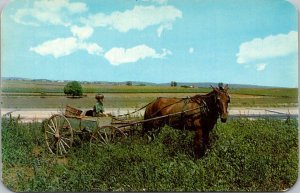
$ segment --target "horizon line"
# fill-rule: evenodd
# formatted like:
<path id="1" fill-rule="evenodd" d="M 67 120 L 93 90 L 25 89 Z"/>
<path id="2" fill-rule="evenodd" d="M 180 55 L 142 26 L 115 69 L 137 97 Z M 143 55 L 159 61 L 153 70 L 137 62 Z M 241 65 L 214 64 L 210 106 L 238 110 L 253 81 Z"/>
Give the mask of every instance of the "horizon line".
<path id="1" fill-rule="evenodd" d="M 185 84 L 183 83 L 190 84 L 216 84 L 221 83 L 219 82 L 207 81 L 203 82 L 199 81 L 200 82 L 183 82 L 174 80 L 167 82 L 160 82 L 160 83 L 145 81 L 126 80 L 124 81 L 116 81 L 98 80 L 68 80 L 56 79 L 38 78 L 33 78 L 15 77 L 1 77 L 1 82 L 4 80 L 14 80 L 12 79 L 19 80 L 30 80 L 34 81 L 43 80 L 47 81 L 64 82 L 76 81 L 81 82 L 100 82 L 119 83 L 124 83 L 129 82 L 155 84 L 159 85 L 160 84 L 169 84 L 173 81 L 174 81 L 180 84 Z M 274 86 L 266 85 L 254 84 L 236 83 L 227 83 L 221 82 L 223 83 L 225 84 L 239 86 L 239 87 L 246 86 L 251 88 L 252 87 L 260 87 L 279 88 L 297 88 L 298 90 L 298 86 L 294 87 L 288 86 L 290 87 L 284 86 Z"/>

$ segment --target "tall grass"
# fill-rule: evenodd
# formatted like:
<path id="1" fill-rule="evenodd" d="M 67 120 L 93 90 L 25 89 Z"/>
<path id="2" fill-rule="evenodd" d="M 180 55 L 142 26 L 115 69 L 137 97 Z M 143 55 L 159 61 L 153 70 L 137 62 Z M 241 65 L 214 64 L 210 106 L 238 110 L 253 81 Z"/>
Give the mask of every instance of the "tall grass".
<path id="1" fill-rule="evenodd" d="M 3 172 L 4 184 L 11 189 L 17 191 L 278 191 L 285 190 L 293 186 L 297 179 L 298 167 L 298 127 L 296 119 L 287 122 L 279 120 L 251 120 L 244 119 L 230 120 L 225 124 L 219 123 L 211 134 L 211 144 L 204 157 L 198 160 L 194 159 L 192 146 L 193 140 L 193 133 L 188 131 L 178 131 L 167 127 L 163 128 L 161 132 L 154 141 L 149 143 L 138 134 L 120 140 L 116 143 L 105 146 L 90 146 L 89 142 L 85 141 L 75 146 L 67 157 L 61 158 L 50 155 L 45 148 L 41 124 L 37 123 L 31 124 L 20 124 L 12 120 L 4 119 L 2 123 Z"/>

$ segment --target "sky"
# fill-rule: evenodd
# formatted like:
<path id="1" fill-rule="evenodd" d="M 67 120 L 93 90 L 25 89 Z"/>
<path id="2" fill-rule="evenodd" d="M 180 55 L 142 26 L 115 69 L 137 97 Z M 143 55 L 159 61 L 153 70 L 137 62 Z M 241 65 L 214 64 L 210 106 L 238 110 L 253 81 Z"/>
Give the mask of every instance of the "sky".
<path id="1" fill-rule="evenodd" d="M 297 10 L 288 0 L 137 0 L 11 0 L 4 9 L 1 18 L 1 71 L 2 77 L 17 77 L 39 79 L 63 80 L 98 81 L 138 81 L 160 83 L 165 83 L 173 81 L 182 82 L 222 82 L 230 84 L 248 84 L 285 87 L 298 87 L 298 37 Z"/>

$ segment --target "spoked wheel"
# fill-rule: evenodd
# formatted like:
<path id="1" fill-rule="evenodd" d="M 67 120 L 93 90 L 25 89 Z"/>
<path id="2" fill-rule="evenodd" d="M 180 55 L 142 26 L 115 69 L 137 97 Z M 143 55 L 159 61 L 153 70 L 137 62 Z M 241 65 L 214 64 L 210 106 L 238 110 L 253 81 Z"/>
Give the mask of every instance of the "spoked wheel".
<path id="1" fill-rule="evenodd" d="M 103 126 L 99 128 L 92 134 L 90 141 L 91 144 L 96 144 L 107 145 L 116 142 L 118 139 L 126 136 L 121 130 L 113 126 Z"/>
<path id="2" fill-rule="evenodd" d="M 73 133 L 72 128 L 70 123 L 65 116 L 58 114 L 54 114 L 56 115 L 51 116 L 45 125 L 45 138 L 47 146 L 50 152 L 61 156 L 67 154 L 71 147 L 73 142 Z"/>

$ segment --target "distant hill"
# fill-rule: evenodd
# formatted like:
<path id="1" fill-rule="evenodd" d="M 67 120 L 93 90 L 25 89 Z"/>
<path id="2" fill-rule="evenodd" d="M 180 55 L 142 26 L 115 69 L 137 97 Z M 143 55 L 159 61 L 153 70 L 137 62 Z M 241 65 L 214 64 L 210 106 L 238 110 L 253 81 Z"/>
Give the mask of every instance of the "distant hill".
<path id="1" fill-rule="evenodd" d="M 131 81 L 114 82 L 110 81 L 78 81 L 84 84 L 94 84 L 113 85 L 125 85 L 129 82 L 133 85 L 140 86 L 170 86 L 170 82 L 168 83 L 155 83 L 149 82 Z M 177 86 L 179 87 L 183 86 L 192 87 L 202 87 L 207 88 L 211 86 L 217 87 L 218 83 L 214 82 L 177 82 Z M 15 77 L 2 77 L 2 80 L 7 81 L 7 80 L 14 81 L 25 81 L 44 82 L 69 82 L 73 80 L 58 80 L 38 79 L 34 79 Z M 230 89 L 231 88 L 274 88 L 270 86 L 253 85 L 247 84 L 229 84 Z"/>
<path id="2" fill-rule="evenodd" d="M 177 86 L 185 86 L 202 87 L 206 87 L 204 88 L 212 86 L 217 87 L 218 85 L 218 83 L 214 82 L 200 82 L 196 83 L 184 82 L 186 83 L 181 82 L 177 82 Z M 228 84 L 230 88 L 273 88 L 269 86 L 252 85 L 248 84 L 247 84 Z M 161 83 L 163 84 L 158 84 L 164 86 L 168 86 L 171 84 L 169 83 Z M 226 84 L 225 82 L 224 84 Z"/>

